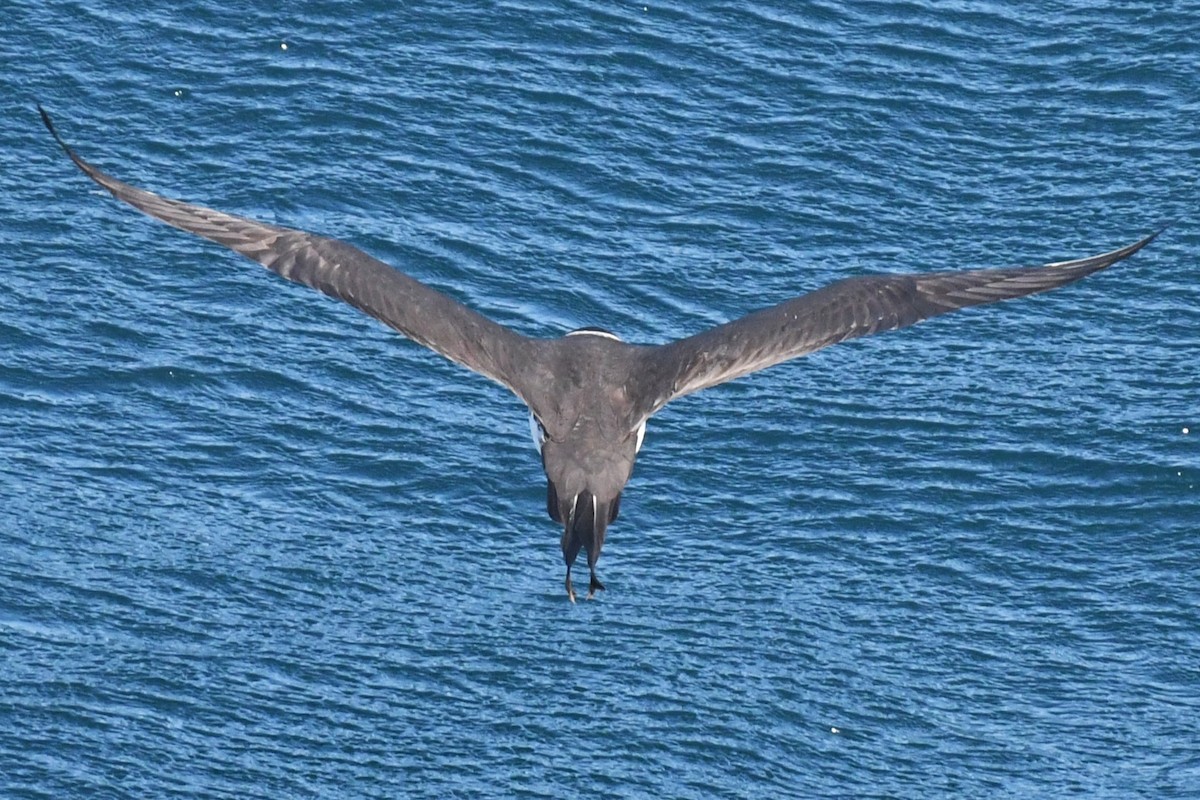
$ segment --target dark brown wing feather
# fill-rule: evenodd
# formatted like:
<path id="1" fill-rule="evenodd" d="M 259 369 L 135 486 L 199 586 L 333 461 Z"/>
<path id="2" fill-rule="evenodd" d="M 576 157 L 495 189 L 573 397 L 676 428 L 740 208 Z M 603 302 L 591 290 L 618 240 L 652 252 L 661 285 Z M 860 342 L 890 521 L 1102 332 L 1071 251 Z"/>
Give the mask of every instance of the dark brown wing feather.
<path id="1" fill-rule="evenodd" d="M 652 405 L 645 413 L 652 413 L 671 400 L 846 340 L 913 325 L 923 320 L 963 308 L 1002 301 L 1049 290 L 1080 279 L 1132 255 L 1155 239 L 1157 232 L 1123 248 L 1092 257 L 1038 266 L 920 274 L 875 275 L 844 279 L 816 291 L 647 352 L 648 371 L 659 384 L 646 393 Z"/>
<path id="2" fill-rule="evenodd" d="M 527 402 L 531 393 L 528 352 L 536 342 L 490 320 L 344 242 L 224 213 L 168 198 L 127 184 L 107 175 L 74 153 L 58 134 L 45 111 L 39 106 L 43 121 L 70 159 L 91 179 L 109 191 L 116 198 L 168 224 L 230 248 L 289 280 L 306 285 L 358 308 L 415 341 L 509 388 Z"/>

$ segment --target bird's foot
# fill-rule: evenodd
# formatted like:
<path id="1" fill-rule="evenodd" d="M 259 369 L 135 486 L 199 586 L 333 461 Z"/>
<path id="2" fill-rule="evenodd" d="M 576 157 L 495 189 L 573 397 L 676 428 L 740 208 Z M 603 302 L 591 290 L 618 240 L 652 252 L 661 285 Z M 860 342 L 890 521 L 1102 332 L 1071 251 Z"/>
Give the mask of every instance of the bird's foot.
<path id="1" fill-rule="evenodd" d="M 594 599 L 596 591 L 603 590 L 605 589 L 604 585 L 598 580 L 593 572 L 590 577 L 589 590 L 586 599 L 590 600 Z"/>
<path id="2" fill-rule="evenodd" d="M 576 601 L 576 594 L 571 579 L 569 569 L 565 581 L 567 595 L 570 602 L 574 604 Z"/>

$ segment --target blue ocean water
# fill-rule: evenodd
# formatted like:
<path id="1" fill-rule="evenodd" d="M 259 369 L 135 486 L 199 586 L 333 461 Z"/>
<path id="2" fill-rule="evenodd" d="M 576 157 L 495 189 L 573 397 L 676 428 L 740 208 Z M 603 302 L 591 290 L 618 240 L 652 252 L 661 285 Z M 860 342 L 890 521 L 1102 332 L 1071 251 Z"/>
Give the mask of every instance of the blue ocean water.
<path id="1" fill-rule="evenodd" d="M 1200 292 L 1199 288 L 1200 7 L 1187 3 L 748 3 L 726 4 L 202 2 L 154 9 L 113 2 L 7 2 L 0 40 L 0 246 L 6 257 L 0 301 L 0 796 L 16 798 L 277 797 L 1200 797 Z M 673 404 L 655 418 L 599 567 L 608 589 L 596 603 L 566 603 L 558 542 L 522 406 L 502 389 L 412 345 L 362 315 L 118 204 L 72 169 L 41 127 L 33 103 L 42 102 L 80 153 L 125 180 L 222 209 L 345 238 L 514 329 L 547 336 L 598 323 L 635 342 L 665 342 L 852 274 L 1039 263 L 1108 250 L 1175 221 L 1146 252 L 1077 286 L 833 348 Z"/>

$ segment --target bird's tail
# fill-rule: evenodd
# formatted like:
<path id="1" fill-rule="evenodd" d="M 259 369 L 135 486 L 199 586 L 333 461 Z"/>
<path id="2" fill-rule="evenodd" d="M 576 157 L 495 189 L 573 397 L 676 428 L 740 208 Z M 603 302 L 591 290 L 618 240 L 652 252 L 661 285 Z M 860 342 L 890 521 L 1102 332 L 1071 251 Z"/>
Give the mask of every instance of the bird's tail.
<path id="1" fill-rule="evenodd" d="M 564 525 L 562 548 L 565 561 L 569 568 L 574 562 L 580 549 L 586 550 L 589 569 L 594 569 L 604 543 L 607 527 L 617 518 L 620 502 L 620 494 L 610 500 L 602 500 L 590 492 L 581 492 L 568 502 L 564 502 L 556 496 L 555 488 L 550 483 L 548 501 L 548 509 L 551 517 Z"/>

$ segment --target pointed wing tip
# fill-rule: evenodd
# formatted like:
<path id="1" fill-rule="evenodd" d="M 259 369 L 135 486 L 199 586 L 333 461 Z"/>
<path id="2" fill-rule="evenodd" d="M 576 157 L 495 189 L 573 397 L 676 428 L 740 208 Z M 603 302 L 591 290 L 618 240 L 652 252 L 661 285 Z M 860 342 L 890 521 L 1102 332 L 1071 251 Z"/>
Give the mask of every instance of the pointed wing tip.
<path id="1" fill-rule="evenodd" d="M 1130 256 L 1148 245 L 1152 242 L 1173 224 L 1173 221 L 1169 221 L 1162 224 L 1150 234 L 1131 244 L 1114 252 L 1114 261 L 1121 260 Z"/>
<path id="2" fill-rule="evenodd" d="M 35 103 L 37 109 L 45 126 L 60 146 L 69 151 L 69 149 L 57 131 L 48 113 L 40 103 Z"/>
<path id="3" fill-rule="evenodd" d="M 1132 243 L 1116 249 L 1090 257 L 1050 263 L 1044 266 L 1048 268 L 1064 268 L 1074 270 L 1084 270 L 1078 277 L 1105 269 L 1128 258 L 1150 244 L 1172 224 L 1167 222 L 1148 235 Z"/>
<path id="4" fill-rule="evenodd" d="M 56 142 L 68 157 L 83 171 L 90 176 L 94 173 L 94 168 L 75 153 L 58 132 L 45 108 L 39 103 L 35 103 L 37 109 L 41 117 L 43 123 Z"/>

